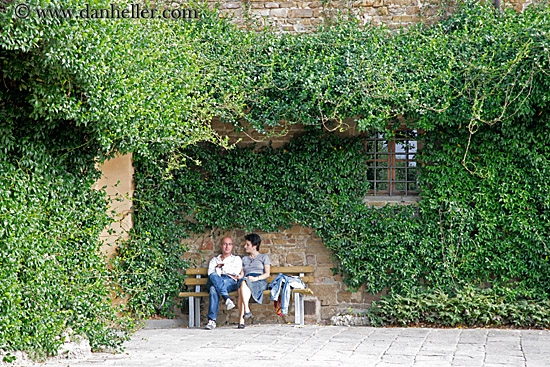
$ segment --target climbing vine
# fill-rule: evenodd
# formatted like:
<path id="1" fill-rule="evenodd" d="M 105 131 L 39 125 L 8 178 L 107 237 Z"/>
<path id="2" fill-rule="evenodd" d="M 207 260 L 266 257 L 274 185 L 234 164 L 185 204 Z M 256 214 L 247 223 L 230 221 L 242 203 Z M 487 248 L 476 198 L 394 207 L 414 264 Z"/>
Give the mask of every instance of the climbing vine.
<path id="1" fill-rule="evenodd" d="M 314 228 L 334 255 L 335 271 L 342 274 L 347 285 L 375 293 L 387 288 L 392 294 L 406 294 L 424 289 L 455 293 L 466 286 L 492 287 L 510 299 L 548 299 L 548 280 L 549 190 L 548 182 L 550 137 L 545 132 L 548 127 L 549 80 L 548 6 L 535 6 L 520 14 L 510 11 L 496 12 L 489 6 L 470 2 L 447 19 L 431 26 L 420 25 L 400 34 L 376 27 L 359 27 L 352 21 L 343 21 L 310 35 L 274 35 L 268 30 L 254 34 L 221 26 L 210 17 L 192 26 L 195 36 L 215 70 L 210 91 L 221 119 L 241 129 L 252 128 L 266 134 L 294 123 L 312 125 L 312 130 L 280 149 L 235 148 L 228 151 L 200 145 L 178 153 L 202 162 L 173 170 L 166 162 L 170 157 L 161 152 L 156 162 L 136 157 L 137 219 L 132 241 L 121 247 L 119 265 L 124 272 L 130 272 L 132 261 L 144 265 L 150 261 L 151 248 L 159 250 L 158 258 L 179 258 L 184 251 L 179 241 L 192 233 L 231 228 L 270 231 L 296 223 Z M 373 210 L 361 202 L 369 188 L 360 138 L 345 140 L 319 131 L 344 129 L 351 123 L 364 132 L 381 131 L 404 122 L 423 130 L 422 171 L 419 184 L 423 195 L 418 207 L 389 207 Z M 140 281 L 123 276 L 119 283 L 134 291 L 135 309 L 168 311 L 173 305 L 165 301 L 176 295 L 182 285 L 181 272 L 164 261 L 159 270 L 175 287 L 161 288 L 156 282 L 138 287 Z M 172 178 L 165 181 L 167 168 Z"/>
<path id="2" fill-rule="evenodd" d="M 314 228 L 334 254 L 335 268 L 350 287 L 405 294 L 421 287 L 449 292 L 469 285 L 493 287 L 510 299 L 548 299 L 548 240 L 550 232 L 549 145 L 550 58 L 549 5 L 534 5 L 523 12 L 495 12 L 490 5 L 467 1 L 450 17 L 432 25 L 421 24 L 399 32 L 342 19 L 307 35 L 278 34 L 269 27 L 255 31 L 240 29 L 204 8 L 198 21 L 184 22 L 157 20 L 146 21 L 16 18 L 11 3 L 0 8 L 1 81 L 0 86 L 0 219 L 4 224 L 0 231 L 0 349 L 27 350 L 43 355 L 56 354 L 60 334 L 69 327 L 89 337 L 95 349 L 120 345 L 122 339 L 110 327 L 118 322 L 109 300 L 115 289 L 126 297 L 129 309 L 139 315 L 169 314 L 182 283 L 184 237 L 210 229 L 238 228 L 271 231 L 296 223 Z M 370 209 L 360 202 L 369 188 L 360 138 L 342 139 L 320 131 L 345 129 L 352 124 L 361 132 L 379 131 L 405 122 L 425 131 L 420 182 L 423 197 L 418 207 Z M 108 222 L 106 197 L 89 189 L 97 177 L 96 164 L 117 153 L 133 152 L 136 165 L 136 218 L 131 240 L 123 244 L 109 269 L 100 253 L 99 233 Z M 215 116 L 241 130 L 251 128 L 266 135 L 299 122 L 313 129 L 280 149 L 227 148 L 228 144 L 209 125 Z M 83 6 L 83 1 L 28 1 L 30 6 Z"/>

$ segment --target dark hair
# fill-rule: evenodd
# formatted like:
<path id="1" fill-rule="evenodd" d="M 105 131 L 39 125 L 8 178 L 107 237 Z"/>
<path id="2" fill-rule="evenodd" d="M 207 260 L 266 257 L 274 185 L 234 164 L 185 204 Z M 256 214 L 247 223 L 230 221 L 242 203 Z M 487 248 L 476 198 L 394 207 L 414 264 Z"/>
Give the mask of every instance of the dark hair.
<path id="1" fill-rule="evenodd" d="M 254 233 L 252 233 L 245 236 L 245 240 L 247 240 L 251 242 L 252 246 L 256 247 L 256 250 L 259 251 L 261 243 L 261 239 L 259 235 Z"/>

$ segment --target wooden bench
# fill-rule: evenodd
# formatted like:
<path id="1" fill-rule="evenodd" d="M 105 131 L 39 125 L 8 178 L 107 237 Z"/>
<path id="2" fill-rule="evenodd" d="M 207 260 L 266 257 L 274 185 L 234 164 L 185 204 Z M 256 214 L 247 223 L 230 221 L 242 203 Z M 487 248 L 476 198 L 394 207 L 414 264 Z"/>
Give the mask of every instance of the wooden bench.
<path id="1" fill-rule="evenodd" d="M 195 286 L 195 292 L 180 292 L 179 296 L 183 298 L 189 298 L 189 327 L 200 327 L 200 297 L 209 297 L 209 291 L 201 291 L 200 287 L 203 286 L 206 288 L 208 277 L 207 272 L 208 268 L 203 267 L 201 268 L 187 268 L 186 273 L 187 277 L 184 282 L 188 286 Z M 280 273 L 291 276 L 298 275 L 305 284 L 307 289 L 293 289 L 295 312 L 295 324 L 304 325 L 304 294 L 313 294 L 312 290 L 308 288 L 306 284 L 313 283 L 314 279 L 312 275 L 314 271 L 314 266 L 290 266 L 286 267 L 272 266 L 270 271 L 271 275 L 268 279 L 268 285 Z M 270 297 L 271 294 L 269 289 L 264 291 L 264 297 Z M 235 291 L 228 294 L 231 296 L 237 296 L 239 292 Z"/>

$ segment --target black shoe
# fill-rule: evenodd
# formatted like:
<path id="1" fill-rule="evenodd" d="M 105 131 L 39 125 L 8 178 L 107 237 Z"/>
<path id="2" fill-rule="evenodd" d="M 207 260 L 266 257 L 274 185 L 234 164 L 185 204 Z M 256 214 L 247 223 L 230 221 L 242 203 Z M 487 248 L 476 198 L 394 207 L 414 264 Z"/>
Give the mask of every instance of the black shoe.
<path id="1" fill-rule="evenodd" d="M 245 328 L 245 324 L 238 324 L 238 329 L 244 329 Z"/>

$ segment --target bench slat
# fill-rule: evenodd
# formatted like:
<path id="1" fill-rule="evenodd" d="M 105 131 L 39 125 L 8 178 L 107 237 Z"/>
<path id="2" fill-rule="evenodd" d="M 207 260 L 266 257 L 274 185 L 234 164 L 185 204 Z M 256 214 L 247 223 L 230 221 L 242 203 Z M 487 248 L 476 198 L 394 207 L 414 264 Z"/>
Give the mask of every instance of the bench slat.
<path id="1" fill-rule="evenodd" d="M 210 293 L 206 292 L 180 292 L 179 295 L 179 297 L 208 297 Z"/>
<path id="2" fill-rule="evenodd" d="M 178 297 L 208 297 L 210 293 L 206 292 L 180 292 Z M 313 295 L 313 291 L 311 289 L 305 288 L 307 289 L 293 289 L 292 292 L 294 293 L 309 294 Z M 271 292 L 270 290 L 264 290 L 264 296 L 270 296 Z M 229 293 L 230 296 L 237 296 L 238 292 L 234 291 Z"/>
<path id="3" fill-rule="evenodd" d="M 274 266 L 270 268 L 272 273 L 282 273 L 286 274 L 297 273 L 314 273 L 314 266 Z M 208 267 L 202 267 L 198 268 L 190 268 L 186 269 L 186 275 L 207 275 L 208 271 Z"/>
<path id="4" fill-rule="evenodd" d="M 207 275 L 208 273 L 208 268 L 189 268 L 186 270 L 186 274 L 189 275 Z"/>
<path id="5" fill-rule="evenodd" d="M 191 278 L 189 277 L 185 279 L 185 284 L 189 286 L 198 285 L 206 285 L 208 280 L 208 278 Z M 306 284 L 315 282 L 314 281 L 314 277 L 312 276 L 304 276 L 299 278 Z M 268 279 L 268 283 L 272 282 L 276 277 L 271 275 Z"/>
<path id="6" fill-rule="evenodd" d="M 314 271 L 314 266 L 272 266 L 270 271 L 272 272 L 270 273 L 282 273 L 286 274 L 291 273 L 313 273 Z"/>

